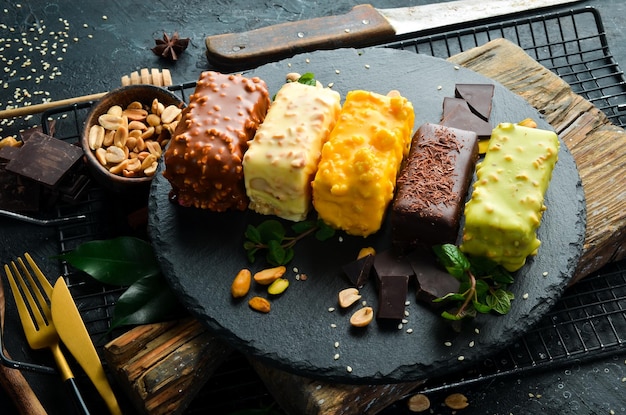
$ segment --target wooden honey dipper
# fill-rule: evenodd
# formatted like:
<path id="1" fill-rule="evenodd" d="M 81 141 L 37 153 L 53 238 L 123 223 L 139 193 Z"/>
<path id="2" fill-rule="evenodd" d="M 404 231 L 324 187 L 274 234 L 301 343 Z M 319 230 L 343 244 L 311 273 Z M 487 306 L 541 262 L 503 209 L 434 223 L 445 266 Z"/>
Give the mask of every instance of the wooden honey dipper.
<path id="1" fill-rule="evenodd" d="M 65 105 L 71 105 L 77 103 L 97 100 L 103 97 L 107 92 L 99 93 L 75 97 L 33 105 L 29 105 L 17 108 L 8 109 L 0 111 L 0 119 L 5 119 L 34 114 Z M 149 84 L 161 87 L 172 86 L 172 79 L 169 69 L 160 70 L 155 68 L 150 69 L 143 68 L 139 71 L 133 71 L 130 75 L 126 75 L 121 78 L 121 86 L 144 84 Z"/>

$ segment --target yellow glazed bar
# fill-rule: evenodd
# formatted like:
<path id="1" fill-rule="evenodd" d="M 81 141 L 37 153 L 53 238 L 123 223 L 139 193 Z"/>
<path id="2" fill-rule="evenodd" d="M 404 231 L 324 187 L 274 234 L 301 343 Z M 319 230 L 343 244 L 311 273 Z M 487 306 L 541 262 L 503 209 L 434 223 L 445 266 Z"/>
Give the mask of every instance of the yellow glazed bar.
<path id="1" fill-rule="evenodd" d="M 305 219 L 311 207 L 311 182 L 317 169 L 322 147 L 335 124 L 341 108 L 339 93 L 330 89 L 291 82 L 284 85 L 277 94 L 263 122 L 257 131 L 243 159 L 243 165 L 246 191 L 250 201 L 249 208 L 261 214 L 271 214 L 293 221 L 300 221 Z"/>
<path id="2" fill-rule="evenodd" d="M 313 184 L 313 204 L 321 219 L 331 226 L 345 231 L 349 234 L 360 236 L 367 236 L 378 231 L 382 223 L 386 208 L 393 197 L 397 175 L 403 159 L 409 152 L 415 115 L 412 104 L 405 98 L 394 91 L 386 96 L 357 89 L 348 93 L 338 121 L 322 151 L 322 155 Z"/>
<path id="3" fill-rule="evenodd" d="M 543 202 L 557 159 L 559 147 L 558 137 L 554 132 L 521 126 L 510 123 L 502 123 L 493 130 L 488 149 L 483 161 L 477 165 L 477 177 L 471 199 L 465 206 L 465 223 L 462 243 L 460 248 L 463 252 L 477 256 L 486 257 L 500 264 L 509 271 L 516 271 L 524 265 L 527 257 L 536 254 L 540 244 L 536 231 L 540 224 L 545 207 Z"/>

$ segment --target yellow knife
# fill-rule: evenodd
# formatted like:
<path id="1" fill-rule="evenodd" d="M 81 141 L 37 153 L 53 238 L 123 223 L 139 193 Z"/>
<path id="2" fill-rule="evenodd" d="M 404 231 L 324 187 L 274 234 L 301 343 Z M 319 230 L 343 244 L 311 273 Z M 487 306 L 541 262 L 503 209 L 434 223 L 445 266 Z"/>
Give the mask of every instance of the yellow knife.
<path id="1" fill-rule="evenodd" d="M 109 383 L 99 357 L 64 279 L 60 276 L 53 287 L 51 302 L 52 319 L 60 337 L 63 343 L 81 366 L 104 400 L 109 410 L 112 415 L 121 415 L 121 410 Z"/>

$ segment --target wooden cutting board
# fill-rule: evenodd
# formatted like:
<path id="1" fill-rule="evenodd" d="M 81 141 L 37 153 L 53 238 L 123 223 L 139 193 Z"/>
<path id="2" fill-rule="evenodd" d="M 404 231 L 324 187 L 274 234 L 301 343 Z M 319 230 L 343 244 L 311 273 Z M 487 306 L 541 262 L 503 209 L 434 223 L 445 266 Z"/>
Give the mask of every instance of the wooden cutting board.
<path id="1" fill-rule="evenodd" d="M 622 151 L 625 137 L 622 129 L 611 124 L 601 111 L 573 92 L 566 83 L 532 59 L 520 48 L 505 40 L 497 39 L 485 45 L 451 57 L 450 61 L 475 71 L 499 82 L 522 97 L 543 114 L 569 148 L 577 163 L 587 200 L 587 229 L 582 257 L 572 282 L 577 281 L 608 263 L 626 257 L 626 244 L 624 236 L 625 217 L 623 172 L 626 161 L 626 154 Z M 182 332 L 176 323 L 136 328 L 105 346 L 105 358 L 119 380 L 138 408 L 145 413 L 161 413 L 155 402 L 169 401 L 167 413 L 182 413 L 201 383 L 210 378 L 212 371 L 228 352 L 228 348 L 214 339 L 198 321 L 187 321 Z M 260 362 L 251 362 L 277 401 L 287 412 L 295 414 L 374 414 L 420 385 L 420 381 L 394 385 L 350 386 L 325 383 L 290 374 L 268 367 Z M 177 373 L 177 367 L 171 362 L 180 359 L 182 353 L 190 364 L 184 374 Z M 194 387 L 183 394 L 179 393 L 181 383 L 192 378 Z M 159 373 L 159 379 L 165 379 L 149 388 L 146 379 Z M 134 358 L 128 359 L 128 351 L 131 346 Z M 177 347 L 162 347 L 174 343 Z M 205 341 L 197 342 L 200 335 Z M 178 359 L 170 358 L 175 353 Z"/>

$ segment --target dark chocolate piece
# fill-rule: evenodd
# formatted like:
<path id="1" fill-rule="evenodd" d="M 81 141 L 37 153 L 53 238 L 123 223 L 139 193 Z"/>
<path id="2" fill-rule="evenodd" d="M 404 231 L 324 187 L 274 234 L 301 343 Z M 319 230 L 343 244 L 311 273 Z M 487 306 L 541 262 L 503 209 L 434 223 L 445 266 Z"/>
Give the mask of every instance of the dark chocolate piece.
<path id="1" fill-rule="evenodd" d="M 412 267 L 406 258 L 396 256 L 390 249 L 374 256 L 374 268 L 378 290 L 378 304 L 376 317 L 379 319 L 390 319 L 399 320 L 404 318 L 405 305 L 407 298 L 409 278 L 414 274 Z"/>
<path id="2" fill-rule="evenodd" d="M 455 89 L 455 97 L 463 99 L 467 102 L 469 107 L 472 112 L 484 120 L 488 122 L 491 112 L 493 95 L 495 87 L 493 84 L 456 84 Z"/>
<path id="3" fill-rule="evenodd" d="M 34 132 L 19 150 L 13 156 L 6 166 L 6 170 L 31 179 L 48 186 L 54 187 L 83 155 L 83 150 L 79 147 L 40 132 Z"/>
<path id="4" fill-rule="evenodd" d="M 434 309 L 439 308 L 445 304 L 444 302 L 433 302 L 434 299 L 442 297 L 450 293 L 457 293 L 460 286 L 460 281 L 451 275 L 438 263 L 434 254 L 424 250 L 416 250 L 406 256 L 408 259 L 416 276 L 417 284 L 416 296 L 417 300 L 422 302 Z"/>
<path id="5" fill-rule="evenodd" d="M 413 138 L 410 152 L 406 162 L 397 180 L 397 191 L 391 210 L 392 242 L 400 252 L 405 252 L 419 245 L 430 246 L 445 243 L 456 243 L 462 211 L 478 157 L 477 135 L 473 132 L 427 123 L 419 128 Z"/>
<path id="6" fill-rule="evenodd" d="M 367 255 L 363 257 L 351 262 L 347 264 L 342 267 L 343 271 L 354 286 L 359 288 L 365 285 L 369 278 L 372 267 L 374 263 L 374 255 Z"/>
<path id="7" fill-rule="evenodd" d="M 464 99 L 448 97 L 445 97 L 443 104 L 443 113 L 441 121 L 441 125 L 475 132 L 480 140 L 490 138 L 491 134 L 493 128 L 491 124 L 473 113 L 468 104 Z"/>

